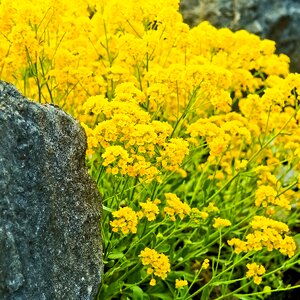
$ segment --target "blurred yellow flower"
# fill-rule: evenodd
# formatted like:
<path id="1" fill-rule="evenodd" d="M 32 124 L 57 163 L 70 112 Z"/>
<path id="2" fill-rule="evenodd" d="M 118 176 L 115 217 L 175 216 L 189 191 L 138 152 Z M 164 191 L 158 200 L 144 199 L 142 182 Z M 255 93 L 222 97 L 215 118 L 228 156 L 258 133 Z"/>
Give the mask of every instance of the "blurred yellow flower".
<path id="1" fill-rule="evenodd" d="M 219 218 L 214 218 L 214 222 L 213 227 L 218 229 L 221 228 L 231 226 L 231 222 L 227 219 L 223 219 L 218 217 Z"/>
<path id="2" fill-rule="evenodd" d="M 175 288 L 179 289 L 183 287 L 188 285 L 188 284 L 187 280 L 183 280 L 177 279 L 175 281 Z"/>
<path id="3" fill-rule="evenodd" d="M 208 269 L 209 265 L 209 259 L 204 259 L 203 263 L 202 264 L 202 268 L 204 269 Z"/>
<path id="4" fill-rule="evenodd" d="M 264 274 L 265 274 L 266 270 L 265 270 L 264 266 L 256 264 L 257 263 L 249 263 L 245 266 L 247 266 L 248 270 L 246 274 L 247 277 L 253 277 L 253 279 L 254 283 L 258 285 L 260 284 L 262 280 L 261 276 Z"/>
<path id="5" fill-rule="evenodd" d="M 170 193 L 165 193 L 165 196 L 167 200 L 167 204 L 164 209 L 164 210 L 169 217 L 170 217 L 172 221 L 175 221 L 176 219 L 175 215 L 179 215 L 180 219 L 183 219 L 186 215 L 190 215 L 191 209 L 188 204 L 184 203 L 180 200 L 176 194 Z"/>

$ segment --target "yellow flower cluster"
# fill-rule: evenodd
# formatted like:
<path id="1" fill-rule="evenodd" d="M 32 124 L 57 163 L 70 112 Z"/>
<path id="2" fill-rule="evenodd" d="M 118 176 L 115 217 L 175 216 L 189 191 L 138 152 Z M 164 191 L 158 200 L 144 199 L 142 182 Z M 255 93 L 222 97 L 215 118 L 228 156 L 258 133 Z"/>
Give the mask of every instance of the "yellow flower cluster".
<path id="1" fill-rule="evenodd" d="M 204 259 L 203 263 L 202 264 L 202 268 L 204 269 L 208 269 L 209 265 L 209 259 Z"/>
<path id="2" fill-rule="evenodd" d="M 176 219 L 175 215 L 179 215 L 180 219 L 182 220 L 186 215 L 190 215 L 191 209 L 188 204 L 184 203 L 180 200 L 176 194 L 170 193 L 165 193 L 166 201 L 167 199 L 167 204 L 164 210 L 169 217 L 170 217 L 172 221 L 175 221 Z"/>
<path id="3" fill-rule="evenodd" d="M 134 177 L 138 176 L 150 180 L 154 179 L 158 174 L 160 169 L 171 171 L 179 171 L 181 163 L 189 151 L 187 142 L 179 138 L 167 139 L 171 133 L 172 127 L 167 123 L 154 120 L 151 120 L 150 115 L 139 106 L 140 98 L 142 98 L 143 93 L 135 88 L 129 83 L 122 83 L 116 89 L 116 96 L 114 100 L 110 101 L 102 96 L 94 96 L 89 98 L 83 107 L 86 111 L 96 115 L 101 115 L 105 116 L 105 120 L 97 124 L 93 130 L 84 124 L 88 137 L 88 144 L 91 148 L 88 153 L 91 154 L 101 147 L 105 150 L 101 157 L 104 159 L 102 165 L 106 167 L 106 171 L 115 175 L 119 174 Z M 124 92 L 125 87 L 132 88 L 131 90 Z M 160 151 L 154 151 L 158 147 L 160 147 Z M 155 158 L 157 163 L 152 163 Z M 133 98 L 137 96 L 137 101 Z"/>
<path id="4" fill-rule="evenodd" d="M 288 119 L 295 113 L 300 74 L 288 74 L 288 58 L 284 55 L 275 55 L 275 42 L 264 40 L 243 30 L 235 32 L 225 28 L 218 30 L 206 21 L 191 29 L 182 21 L 177 0 L 158 1 L 114 0 L 108 1 L 82 0 L 76 1 L 76 10 L 73 1 L 59 0 L 38 0 L 14 1 L 2 0 L 0 6 L 0 62 L 1 78 L 15 83 L 26 96 L 44 102 L 53 102 L 79 118 L 87 132 L 89 157 L 95 152 L 105 154 L 101 159 L 108 172 L 114 175 L 126 175 L 147 180 L 160 179 L 159 174 L 164 171 L 177 172 L 184 176 L 186 171 L 180 168 L 183 160 L 190 152 L 187 141 L 201 143 L 204 139 L 210 151 L 209 165 L 217 164 L 221 155 L 220 167 L 225 171 L 216 173 L 216 178 L 222 178 L 246 167 L 251 153 L 252 142 L 262 134 L 267 135 L 280 130 Z M 273 142 L 278 150 L 283 149 L 289 160 L 300 156 L 300 131 L 297 125 L 299 113 L 284 129 L 292 134 L 281 135 Z M 115 146 L 122 147 L 125 151 L 111 159 L 115 149 L 106 149 Z M 275 202 L 289 208 L 288 200 L 281 197 L 280 201 L 276 197 Z M 181 137 L 188 133 L 189 138 L 180 138 L 173 133 L 178 131 Z"/>
<path id="5" fill-rule="evenodd" d="M 167 275 L 170 271 L 170 265 L 169 258 L 165 255 L 163 253 L 159 253 L 155 250 L 147 247 L 143 250 L 142 250 L 139 256 L 141 258 L 143 266 L 148 266 L 147 272 L 148 274 L 152 274 L 153 273 L 154 275 L 163 279 L 166 279 Z"/>
<path id="6" fill-rule="evenodd" d="M 142 208 L 143 209 L 139 212 L 138 213 L 139 218 L 146 217 L 148 221 L 154 221 L 159 213 L 158 203 L 159 204 L 162 202 L 158 199 L 153 200 L 155 201 L 151 201 L 149 198 L 147 201 L 143 203 L 141 202 L 139 203 Z"/>
<path id="7" fill-rule="evenodd" d="M 128 207 L 123 207 L 116 211 L 112 213 L 114 220 L 110 222 L 113 232 L 117 232 L 121 231 L 123 234 L 136 233 L 139 220 L 145 217 L 148 221 L 152 221 L 156 220 L 160 213 L 160 209 L 158 205 L 162 202 L 158 199 L 150 200 L 152 199 L 147 199 L 146 202 L 139 202 L 140 207 L 141 205 L 141 210 L 135 212 L 132 208 Z M 177 215 L 182 220 L 187 216 L 191 217 L 186 221 L 190 220 L 198 224 L 203 220 L 208 219 L 209 213 L 218 211 L 218 208 L 212 203 L 202 211 L 197 208 L 192 208 L 186 203 L 182 202 L 176 194 L 172 193 L 165 193 L 166 202 L 163 210 L 170 219 L 170 220 L 175 222 Z M 213 227 L 218 228 L 229 226 L 232 224 L 228 219 L 215 218 L 215 221 Z"/>
<path id="8" fill-rule="evenodd" d="M 188 285 L 188 284 L 187 280 L 182 280 L 176 279 L 175 282 L 175 288 L 179 289 L 183 287 Z"/>
<path id="9" fill-rule="evenodd" d="M 195 122 L 188 125 L 187 132 L 195 143 L 199 143 L 201 139 L 205 138 L 206 143 L 210 150 L 210 156 L 207 161 L 211 164 L 218 164 L 221 154 L 223 157 L 221 164 L 223 172 L 232 175 L 232 157 L 239 157 L 239 160 L 235 160 L 235 169 L 239 170 L 247 166 L 247 161 L 244 156 L 240 156 L 239 149 L 244 148 L 252 143 L 251 139 L 252 135 L 249 125 L 248 120 L 235 112 L 230 112 L 230 113 L 212 116 L 208 118 L 200 118 Z"/>
<path id="10" fill-rule="evenodd" d="M 274 249 L 278 249 L 281 253 L 290 257 L 294 255 L 296 248 L 295 242 L 292 237 L 285 234 L 289 231 L 288 226 L 284 223 L 268 218 L 261 216 L 255 216 L 251 224 L 252 230 L 253 228 L 253 233 L 248 234 L 245 241 L 235 238 L 228 240 L 228 244 L 235 247 L 235 251 L 237 254 L 241 252 L 253 251 L 258 251 L 265 247 L 266 247 L 268 251 L 272 251 Z"/>
<path id="11" fill-rule="evenodd" d="M 279 206 L 287 209 L 291 209 L 291 206 L 288 198 L 285 197 L 285 195 L 278 195 L 277 191 L 271 186 L 260 185 L 256 191 L 255 198 L 255 205 L 257 206 L 261 206 L 266 207 L 270 204 Z"/>
<path id="12" fill-rule="evenodd" d="M 196 224 L 200 224 L 200 223 L 208 218 L 210 214 L 214 214 L 219 212 L 219 210 L 215 205 L 213 202 L 210 202 L 208 206 L 203 208 L 202 210 L 198 210 L 200 209 L 194 207 L 192 208 L 191 209 L 189 214 L 190 218 L 190 220 Z M 215 228 L 219 228 L 229 226 L 231 225 L 230 221 L 225 219 L 218 218 L 214 218 L 214 222 L 213 227 Z"/>
<path id="13" fill-rule="evenodd" d="M 213 227 L 217 229 L 225 227 L 231 226 L 231 222 L 227 219 L 223 219 L 218 217 L 219 218 L 214 218 L 214 222 Z"/>
<path id="14" fill-rule="evenodd" d="M 123 207 L 119 209 L 119 210 L 112 213 L 115 220 L 111 221 L 110 224 L 112 227 L 112 231 L 117 233 L 120 229 L 123 234 L 133 233 L 137 233 L 137 227 L 138 221 L 137 214 L 129 207 Z"/>
<path id="15" fill-rule="evenodd" d="M 109 168 L 108 167 L 108 172 L 110 172 L 115 175 L 119 173 L 123 174 L 122 168 L 126 168 L 128 163 L 131 161 L 128 154 L 126 150 L 120 146 L 111 146 L 106 148 L 106 150 L 102 155 L 103 160 L 104 158 L 103 165 L 104 166 L 113 166 Z"/>
<path id="16" fill-rule="evenodd" d="M 176 138 L 172 138 L 168 143 L 164 143 L 163 146 L 163 150 L 160 152 L 161 156 L 156 160 L 160 162 L 161 162 L 162 167 L 167 170 L 170 171 L 175 171 L 179 169 L 179 167 L 183 160 L 186 155 L 188 155 L 189 151 L 188 146 L 188 142 L 183 140 L 184 139 Z"/>
<path id="17" fill-rule="evenodd" d="M 276 177 L 275 175 L 271 173 L 272 169 L 273 169 L 271 165 L 267 166 L 260 166 L 255 169 L 255 171 L 258 175 L 258 182 L 257 180 L 258 187 L 255 194 L 255 206 L 261 206 L 267 208 L 267 212 L 273 212 L 269 210 L 276 206 L 290 210 L 291 206 L 292 195 L 290 195 L 291 191 L 290 190 L 286 191 L 283 190 L 281 183 Z M 278 164 L 278 161 L 273 157 L 270 162 Z"/>
<path id="18" fill-rule="evenodd" d="M 253 279 L 254 283 L 258 285 L 260 284 L 262 280 L 261 275 L 265 274 L 266 270 L 265 270 L 264 266 L 256 264 L 257 263 L 249 263 L 245 266 L 247 266 L 248 270 L 246 274 L 247 277 L 253 277 Z"/>
<path id="19" fill-rule="evenodd" d="M 232 112 L 224 115 L 219 115 L 213 116 L 209 118 L 202 118 L 198 119 L 195 123 L 190 124 L 187 129 L 187 133 L 194 139 L 197 137 L 201 137 L 206 139 L 207 144 L 210 150 L 211 160 L 219 157 L 228 147 L 231 144 L 237 147 L 242 145 L 251 143 L 251 133 L 247 126 L 247 119 L 236 113 Z"/>

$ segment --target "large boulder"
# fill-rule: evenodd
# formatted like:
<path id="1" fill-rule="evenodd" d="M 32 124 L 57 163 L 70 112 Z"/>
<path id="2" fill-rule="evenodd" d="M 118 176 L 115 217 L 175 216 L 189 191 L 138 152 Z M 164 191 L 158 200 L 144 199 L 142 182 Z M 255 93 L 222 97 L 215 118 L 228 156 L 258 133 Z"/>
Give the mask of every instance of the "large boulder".
<path id="1" fill-rule="evenodd" d="M 0 80 L 0 300 L 93 299 L 97 291 L 102 272 L 101 243 L 99 228 L 101 213 L 101 202 L 96 185 L 89 176 L 85 164 L 86 137 L 83 130 L 76 120 L 58 108 L 50 105 L 43 105 L 27 100 L 11 85 Z"/>
<path id="2" fill-rule="evenodd" d="M 291 57 L 291 70 L 300 72 L 300 31 L 298 30 L 300 26 L 300 0 L 207 0 L 182 0 L 180 4 L 180 9 L 186 22 L 191 26 L 195 26 L 202 21 L 207 20 L 212 24 L 218 28 L 227 27 L 233 30 L 244 29 L 259 35 L 263 38 L 275 40 L 277 45 L 277 53 L 284 53 Z"/>

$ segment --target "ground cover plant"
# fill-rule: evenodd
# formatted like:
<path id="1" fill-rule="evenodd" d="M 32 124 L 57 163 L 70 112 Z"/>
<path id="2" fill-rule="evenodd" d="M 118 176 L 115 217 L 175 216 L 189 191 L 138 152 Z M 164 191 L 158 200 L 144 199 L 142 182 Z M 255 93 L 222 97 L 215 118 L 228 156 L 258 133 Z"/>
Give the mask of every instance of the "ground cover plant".
<path id="1" fill-rule="evenodd" d="M 265 299 L 300 287 L 299 276 L 299 223 L 300 151 L 299 104 L 300 74 L 289 73 L 289 59 L 284 55 L 275 55 L 275 42 L 261 38 L 242 30 L 234 33 L 225 28 L 218 30 L 206 22 L 192 29 L 183 23 L 176 0 L 110 0 L 55 0 L 0 0 L 0 78 L 15 84 L 24 95 L 36 101 L 56 104 L 79 119 L 87 134 L 88 142 L 87 163 L 103 197 L 103 217 L 101 225 L 104 247 L 104 272 L 97 299 Z"/>

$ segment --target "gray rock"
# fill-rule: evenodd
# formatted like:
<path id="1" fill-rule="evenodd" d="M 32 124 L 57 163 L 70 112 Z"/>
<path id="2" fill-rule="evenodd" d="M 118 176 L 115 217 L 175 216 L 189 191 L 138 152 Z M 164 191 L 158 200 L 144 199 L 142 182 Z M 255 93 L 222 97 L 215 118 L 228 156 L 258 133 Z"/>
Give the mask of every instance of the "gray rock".
<path id="1" fill-rule="evenodd" d="M 207 20 L 218 28 L 227 27 L 233 30 L 244 29 L 259 35 L 263 38 L 275 40 L 277 45 L 277 53 L 286 53 L 291 59 L 291 71 L 300 71 L 300 1 L 298 0 L 206 0 L 181 0 L 180 9 L 186 22 L 191 26 L 195 26 L 202 21 Z"/>
<path id="2" fill-rule="evenodd" d="M 101 241 L 99 229 L 101 213 L 101 200 L 95 184 L 88 175 L 85 163 L 86 137 L 78 122 L 58 108 L 50 105 L 43 105 L 27 100 L 11 85 L 0 80 L 0 300 L 85 299 L 93 299 L 97 291 L 102 272 Z"/>

